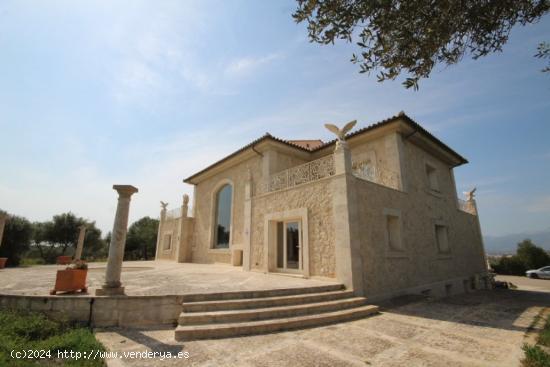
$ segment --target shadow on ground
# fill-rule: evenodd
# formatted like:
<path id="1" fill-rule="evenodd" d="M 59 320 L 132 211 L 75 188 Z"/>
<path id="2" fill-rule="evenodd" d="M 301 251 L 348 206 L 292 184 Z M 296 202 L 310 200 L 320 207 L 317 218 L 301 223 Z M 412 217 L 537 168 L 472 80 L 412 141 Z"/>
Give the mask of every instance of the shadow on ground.
<path id="1" fill-rule="evenodd" d="M 451 322 L 477 326 L 515 331 L 525 331 L 529 326 L 534 314 L 538 314 L 542 308 L 550 306 L 550 293 L 526 290 L 497 289 L 489 291 L 477 291 L 465 296 L 461 295 L 438 299 L 430 299 L 423 296 L 403 296 L 378 304 L 383 312 L 434 320 Z M 419 307 L 419 303 L 425 303 L 425 307 Z"/>

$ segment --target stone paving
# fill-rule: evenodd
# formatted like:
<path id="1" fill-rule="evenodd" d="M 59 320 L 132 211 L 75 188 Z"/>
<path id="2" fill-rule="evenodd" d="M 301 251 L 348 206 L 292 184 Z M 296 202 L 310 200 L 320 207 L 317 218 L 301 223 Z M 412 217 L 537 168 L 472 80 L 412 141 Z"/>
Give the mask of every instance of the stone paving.
<path id="1" fill-rule="evenodd" d="M 129 261 L 123 263 L 122 282 L 126 288 L 126 295 L 179 295 L 189 293 L 203 293 L 248 290 L 303 287 L 319 285 L 335 284 L 329 280 L 305 279 L 291 276 L 253 272 L 244 272 L 241 268 L 223 264 L 209 264 L 179 263 L 168 261 Z M 53 288 L 57 269 L 63 269 L 67 266 L 55 265 L 36 266 L 15 268 L 8 268 L 0 270 L 0 294 L 49 295 L 49 290 Z M 100 288 L 104 281 L 106 263 L 90 263 L 88 273 L 89 294 L 94 295 L 96 288 Z"/>
<path id="2" fill-rule="evenodd" d="M 409 366 L 518 366 L 522 355 L 521 347 L 525 337 L 525 332 L 542 309 L 550 305 L 550 293 L 521 290 L 497 290 L 493 291 L 481 291 L 439 300 L 428 300 L 411 297 L 402 299 L 383 305 L 379 315 L 359 320 L 316 328 L 272 334 L 225 339 L 196 341 L 178 343 L 173 340 L 174 330 L 169 327 L 153 329 L 110 329 L 98 331 L 96 336 L 109 350 L 119 352 L 142 352 L 147 350 L 175 354 L 184 351 L 189 353 L 189 359 L 136 359 L 124 358 L 108 360 L 108 366 L 235 366 Z"/>

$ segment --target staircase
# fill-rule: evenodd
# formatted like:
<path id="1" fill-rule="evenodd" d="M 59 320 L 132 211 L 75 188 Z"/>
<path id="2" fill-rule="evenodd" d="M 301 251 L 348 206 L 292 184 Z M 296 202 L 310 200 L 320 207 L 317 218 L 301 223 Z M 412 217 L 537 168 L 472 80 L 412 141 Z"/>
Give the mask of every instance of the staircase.
<path id="1" fill-rule="evenodd" d="M 378 312 L 378 306 L 367 305 L 364 297 L 355 297 L 353 291 L 345 290 L 343 285 L 339 284 L 334 285 L 255 291 L 249 291 L 186 295 L 182 304 L 183 310 L 179 317 L 178 325 L 175 331 L 175 339 L 181 341 L 201 339 L 220 338 L 265 333 L 316 326 L 325 324 L 345 321 L 362 317 Z"/>

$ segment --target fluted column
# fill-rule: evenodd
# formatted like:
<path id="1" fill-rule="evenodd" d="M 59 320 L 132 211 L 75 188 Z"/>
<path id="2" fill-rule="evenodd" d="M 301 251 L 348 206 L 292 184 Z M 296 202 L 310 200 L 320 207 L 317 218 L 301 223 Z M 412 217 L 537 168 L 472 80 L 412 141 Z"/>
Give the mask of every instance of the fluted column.
<path id="1" fill-rule="evenodd" d="M 105 282 L 101 288 L 96 290 L 96 295 L 120 295 L 124 294 L 124 288 L 121 283 L 121 275 L 128 222 L 131 195 L 139 191 L 136 187 L 129 185 L 114 185 L 113 189 L 117 191 L 119 195 L 116 213 L 112 232 L 105 278 Z"/>
<path id="2" fill-rule="evenodd" d="M 74 260 L 80 260 L 82 255 L 84 239 L 85 239 L 85 235 L 87 227 L 86 225 L 82 225 L 80 226 L 79 227 L 79 231 L 80 230 L 78 238 L 77 246 L 75 251 Z"/>

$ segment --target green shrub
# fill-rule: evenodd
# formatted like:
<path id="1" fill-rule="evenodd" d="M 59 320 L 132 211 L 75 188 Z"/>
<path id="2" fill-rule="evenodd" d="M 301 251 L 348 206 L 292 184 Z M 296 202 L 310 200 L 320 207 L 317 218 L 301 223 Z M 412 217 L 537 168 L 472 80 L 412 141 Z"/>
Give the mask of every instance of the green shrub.
<path id="1" fill-rule="evenodd" d="M 550 367 L 550 355 L 544 351 L 538 345 L 532 346 L 525 344 L 522 349 L 524 350 L 525 357 L 522 361 L 523 367 Z"/>
<path id="2" fill-rule="evenodd" d="M 545 346 L 550 347 L 550 315 L 546 320 L 545 325 L 538 338 L 538 343 Z"/>
<path id="3" fill-rule="evenodd" d="M 6 221 L 3 235 L 2 244 L 0 247 L 0 257 L 8 257 L 7 266 L 18 266 L 22 256 L 29 248 L 32 236 L 32 225 L 26 218 L 10 215 Z"/>
<path id="4" fill-rule="evenodd" d="M 27 266 L 40 265 L 44 265 L 46 262 L 41 258 L 28 258 L 26 257 L 20 260 L 20 266 Z"/>
<path id="5" fill-rule="evenodd" d="M 15 311 L 2 311 L 0 314 L 0 325 L 2 325 L 2 329 L 1 333 L 5 335 L 24 339 L 30 341 L 34 341 L 44 339 L 60 333 L 66 328 L 64 323 L 48 319 L 45 315 L 38 313 Z"/>
<path id="6" fill-rule="evenodd" d="M 57 351 L 89 352 L 93 350 L 105 351 L 104 347 L 95 339 L 93 333 L 89 330 L 67 322 L 53 320 L 40 313 L 0 310 L 0 366 L 7 366 L 23 367 L 32 366 L 85 366 L 94 367 L 105 366 L 104 361 L 99 359 L 84 360 L 57 359 Z M 20 351 L 25 350 L 49 350 L 52 358 L 35 360 L 27 359 L 13 359 L 10 354 L 12 350 Z"/>
<path id="7" fill-rule="evenodd" d="M 499 262 L 495 263 L 493 266 L 494 271 L 498 274 L 511 275 L 524 275 L 527 269 L 525 265 L 522 261 L 518 256 L 515 255 L 510 257 L 502 257 Z"/>
<path id="8" fill-rule="evenodd" d="M 550 263 L 550 256 L 543 248 L 536 246 L 530 239 L 525 239 L 517 245 L 516 255 L 507 257 L 502 257 L 498 260 L 493 260 L 491 265 L 497 274 L 512 275 L 525 275 L 526 270 L 537 269 L 547 265 Z"/>

